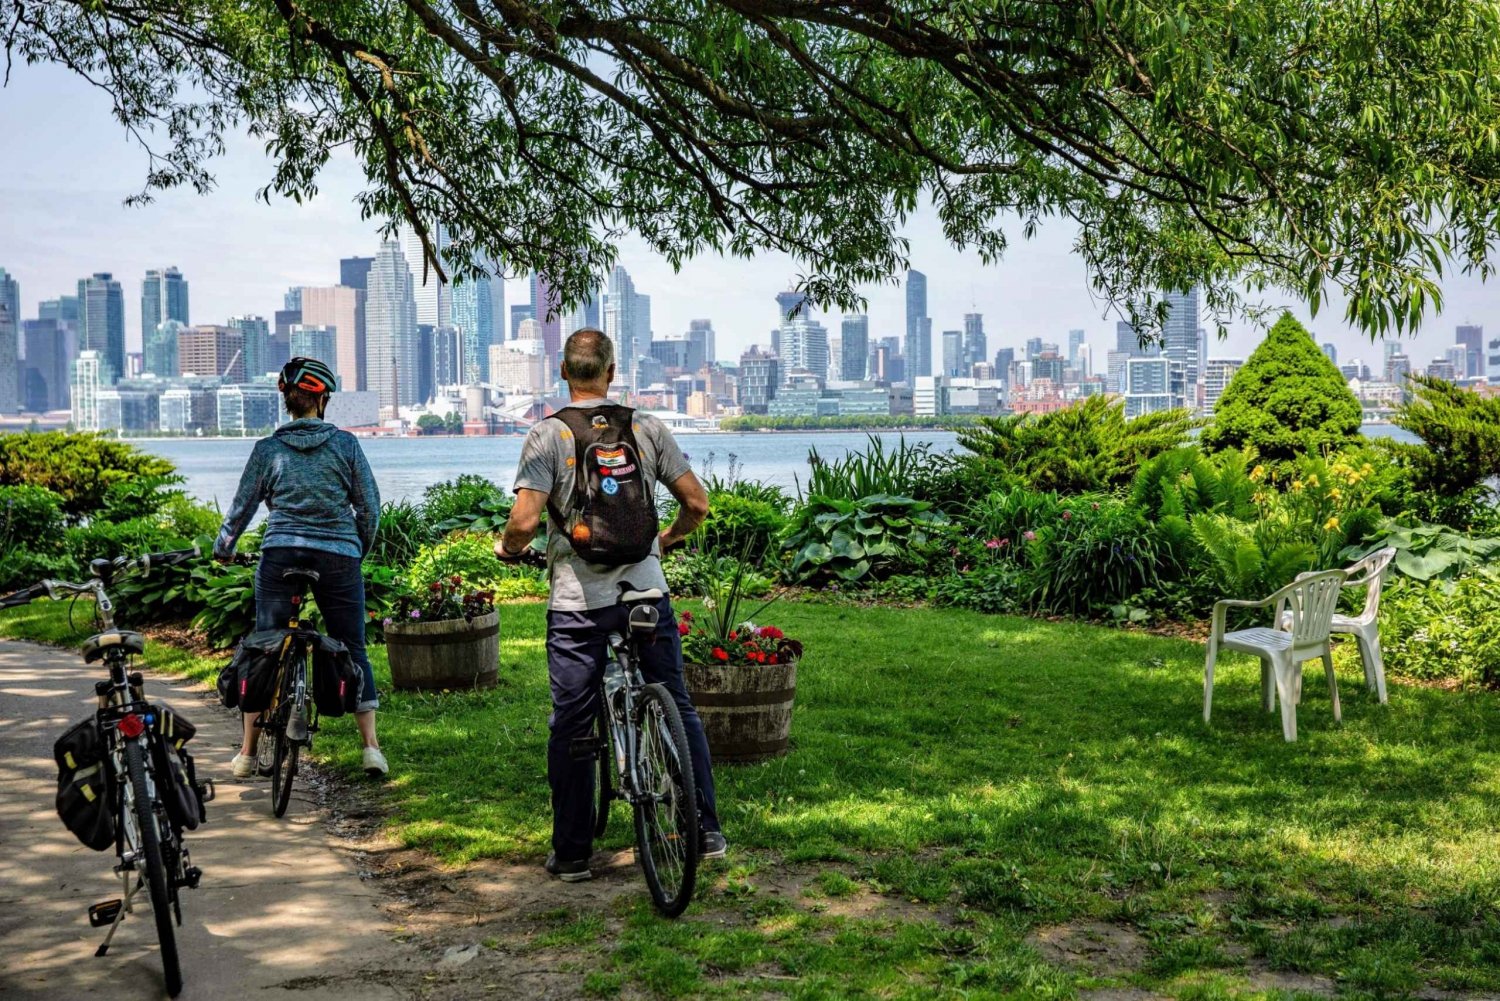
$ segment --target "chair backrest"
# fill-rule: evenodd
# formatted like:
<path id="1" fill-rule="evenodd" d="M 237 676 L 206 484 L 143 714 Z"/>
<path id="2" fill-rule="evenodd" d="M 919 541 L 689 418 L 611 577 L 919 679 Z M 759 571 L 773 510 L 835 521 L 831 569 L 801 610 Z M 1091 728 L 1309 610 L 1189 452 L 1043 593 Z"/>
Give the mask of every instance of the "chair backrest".
<path id="1" fill-rule="evenodd" d="M 1365 621 L 1374 621 L 1378 614 L 1383 578 L 1384 574 L 1397 552 L 1394 547 L 1386 547 L 1375 552 L 1346 568 L 1346 587 L 1366 587 L 1366 598 L 1364 608 L 1360 618 Z"/>
<path id="2" fill-rule="evenodd" d="M 1339 596 L 1348 575 L 1342 570 L 1332 570 L 1302 575 L 1275 595 L 1277 613 L 1275 621 L 1286 625 L 1293 636 L 1293 647 L 1300 647 L 1320 643 L 1328 639 Z"/>

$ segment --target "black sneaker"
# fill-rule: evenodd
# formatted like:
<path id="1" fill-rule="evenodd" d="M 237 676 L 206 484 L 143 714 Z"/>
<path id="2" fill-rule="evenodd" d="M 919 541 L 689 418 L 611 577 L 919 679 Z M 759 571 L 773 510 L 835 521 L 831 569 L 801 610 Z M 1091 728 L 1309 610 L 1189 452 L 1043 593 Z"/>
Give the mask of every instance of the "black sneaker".
<path id="1" fill-rule="evenodd" d="M 545 864 L 546 871 L 565 882 L 578 882 L 590 880 L 592 876 L 587 859 L 574 861 L 559 861 L 554 851 L 548 855 Z"/>
<path id="2" fill-rule="evenodd" d="M 727 852 L 727 842 L 721 831 L 702 831 L 700 835 L 700 859 L 721 859 L 725 857 Z"/>

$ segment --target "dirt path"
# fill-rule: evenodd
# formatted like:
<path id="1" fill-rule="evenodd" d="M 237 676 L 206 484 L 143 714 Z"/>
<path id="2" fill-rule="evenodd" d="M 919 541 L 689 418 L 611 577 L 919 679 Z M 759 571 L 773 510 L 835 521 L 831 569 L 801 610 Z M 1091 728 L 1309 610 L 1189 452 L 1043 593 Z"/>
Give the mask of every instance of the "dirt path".
<path id="1" fill-rule="evenodd" d="M 237 744 L 236 717 L 209 703 L 205 687 L 150 677 L 149 695 L 171 702 L 200 728 L 192 746 L 201 776 L 214 778 L 219 798 L 209 805 L 209 823 L 189 834 L 188 849 L 205 874 L 200 889 L 186 893 L 178 939 L 186 985 L 182 998 L 279 997 L 330 999 L 400 999 L 419 996 L 415 986 L 434 968 L 431 956 L 406 943 L 381 908 L 386 901 L 378 885 L 361 879 L 351 855 L 335 846 L 306 790 L 297 791 L 285 821 L 269 816 L 267 781 L 235 782 L 227 766 Z M 0 640 L 0 943 L 0 997 L 68 1001 L 102 993 L 118 998 L 163 997 L 161 970 L 148 906 L 122 924 L 108 957 L 92 956 L 103 933 L 88 927 L 87 905 L 119 895 L 113 855 L 86 849 L 60 824 L 53 807 L 57 784 L 51 745 L 64 728 L 91 712 L 92 686 L 101 673 L 69 652 Z"/>

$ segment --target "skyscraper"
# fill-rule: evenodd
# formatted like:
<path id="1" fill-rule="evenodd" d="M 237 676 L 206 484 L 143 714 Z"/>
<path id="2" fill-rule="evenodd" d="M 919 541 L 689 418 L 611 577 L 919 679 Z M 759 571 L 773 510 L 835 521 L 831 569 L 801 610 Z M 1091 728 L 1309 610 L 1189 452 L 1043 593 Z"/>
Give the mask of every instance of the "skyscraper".
<path id="1" fill-rule="evenodd" d="M 81 350 L 77 358 L 70 367 L 70 393 L 72 408 L 73 423 L 80 430 L 100 430 L 99 402 L 99 394 L 110 382 L 107 364 L 100 352 L 92 350 Z"/>
<path id="2" fill-rule="evenodd" d="M 807 297 L 803 292 L 792 290 L 787 290 L 776 294 L 778 308 L 777 325 L 779 326 L 795 313 L 800 317 L 806 310 Z"/>
<path id="3" fill-rule="evenodd" d="M 869 337 L 869 317 L 864 314 L 850 314 L 843 317 L 841 324 L 841 379 L 852 381 L 867 379 L 870 352 Z"/>
<path id="4" fill-rule="evenodd" d="M 339 284 L 346 287 L 367 290 L 367 277 L 374 258 L 355 256 L 341 259 L 340 264 L 340 279 Z"/>
<path id="5" fill-rule="evenodd" d="M 823 325 L 811 319 L 810 311 L 805 308 L 795 318 L 784 321 L 780 328 L 780 336 L 783 382 L 787 381 L 795 371 L 805 371 L 813 374 L 820 383 L 826 381 L 829 363 L 829 351 L 827 330 Z"/>
<path id="6" fill-rule="evenodd" d="M 309 327 L 324 327 L 334 330 L 337 358 L 333 366 L 342 390 L 363 390 L 369 388 L 375 372 L 368 361 L 368 290 L 342 286 L 306 287 L 299 290 L 302 307 L 296 323 Z"/>
<path id="7" fill-rule="evenodd" d="M 176 340 L 179 360 L 179 374 L 222 378 L 229 383 L 243 383 L 245 379 L 244 352 L 244 337 L 238 330 L 227 326 L 202 325 L 182 328 Z"/>
<path id="8" fill-rule="evenodd" d="M 927 280 L 924 273 L 909 269 L 906 276 L 906 337 L 904 346 L 906 365 L 907 379 L 932 375 L 931 321 L 927 314 Z"/>
<path id="9" fill-rule="evenodd" d="M 288 289 L 284 296 L 284 301 L 283 308 L 287 311 L 300 311 L 302 307 L 301 290 L 302 286 L 295 286 Z"/>
<path id="10" fill-rule="evenodd" d="M 488 381 L 490 339 L 494 329 L 492 283 L 487 280 L 459 282 L 453 286 L 451 320 L 456 332 L 460 357 L 460 379 L 466 386 Z"/>
<path id="11" fill-rule="evenodd" d="M 1321 345 L 1321 351 L 1330 361 L 1336 368 L 1338 365 L 1338 354 L 1336 346 L 1330 342 L 1326 342 Z"/>
<path id="12" fill-rule="evenodd" d="M 336 369 L 337 345 L 336 331 L 330 327 L 295 324 L 290 331 L 290 352 L 293 357 L 304 357 L 317 359 Z"/>
<path id="13" fill-rule="evenodd" d="M 713 365 L 717 362 L 716 345 L 716 335 L 711 320 L 707 319 L 692 319 L 687 334 L 689 340 L 695 347 L 702 360 L 701 365 Z"/>
<path id="14" fill-rule="evenodd" d="M 169 267 L 164 269 L 150 269 L 146 271 L 142 286 L 141 305 L 141 332 L 144 346 L 156 331 L 158 325 L 170 319 L 184 326 L 189 324 L 189 295 L 188 284 L 177 267 Z M 146 370 L 152 371 L 148 360 Z"/>
<path id="15" fill-rule="evenodd" d="M 1015 348 L 1002 348 L 997 350 L 994 360 L 996 378 L 1005 383 L 1008 387 L 1010 383 L 1010 371 L 1015 359 Z"/>
<path id="16" fill-rule="evenodd" d="M 376 393 L 380 407 L 392 413 L 400 406 L 416 404 L 420 365 L 420 346 L 418 342 L 417 306 L 414 295 L 414 279 L 400 245 L 392 239 L 382 244 L 370 270 L 367 283 L 366 320 L 366 388 Z"/>
<path id="17" fill-rule="evenodd" d="M 963 331 L 957 330 L 947 330 L 942 332 L 942 370 L 941 375 L 951 377 L 964 375 Z"/>
<path id="18" fill-rule="evenodd" d="M 49 411 L 69 408 L 70 403 L 69 368 L 75 352 L 75 336 L 71 325 L 50 317 L 22 321 L 22 333 L 25 355 L 20 382 L 20 392 L 24 408 L 33 411 Z"/>
<path id="19" fill-rule="evenodd" d="M 239 330 L 244 339 L 244 360 L 247 379 L 255 379 L 277 370 L 281 367 L 271 365 L 271 330 L 269 322 L 263 317 L 256 315 L 229 317 L 228 324 L 231 328 Z"/>
<path id="20" fill-rule="evenodd" d="M 986 335 L 984 330 L 982 313 L 969 313 L 964 315 L 964 331 L 963 346 L 964 366 L 966 374 L 972 372 L 973 366 L 989 360 Z"/>
<path id="21" fill-rule="evenodd" d="M 0 267 L 0 413 L 13 413 L 21 410 L 22 398 L 21 373 L 19 364 L 21 324 L 19 282 L 4 269 Z"/>
<path id="22" fill-rule="evenodd" d="M 1482 325 L 1465 324 L 1456 326 L 1455 344 L 1463 346 L 1466 350 L 1466 367 L 1457 374 L 1462 378 L 1484 376 L 1486 367 L 1484 356 L 1484 337 Z"/>
<path id="23" fill-rule="evenodd" d="M 431 325 L 434 329 L 451 326 L 451 285 L 440 279 L 437 271 L 426 258 L 421 238 L 413 228 L 407 226 L 403 231 L 403 249 L 405 261 L 412 276 L 414 297 L 417 313 L 417 323 Z M 443 224 L 430 226 L 428 235 L 440 259 L 444 259 L 445 271 L 448 234 Z"/>
<path id="24" fill-rule="evenodd" d="M 165 319 L 150 328 L 143 328 L 144 372 L 163 378 L 173 378 L 179 374 L 179 336 L 186 325 L 175 319 Z"/>
<path id="25" fill-rule="evenodd" d="M 560 357 L 562 348 L 562 318 L 561 305 L 556 292 L 541 273 L 533 272 L 530 277 L 530 288 L 533 317 L 541 327 L 542 336 L 549 365 L 555 366 Z M 646 340 L 641 343 L 649 343 L 649 329 Z"/>
<path id="26" fill-rule="evenodd" d="M 125 332 L 123 295 L 120 283 L 112 278 L 112 274 L 100 272 L 78 282 L 79 314 L 79 351 L 92 350 L 99 353 L 99 359 L 107 365 L 109 370 L 98 376 L 105 385 L 111 385 L 125 373 Z"/>
<path id="27" fill-rule="evenodd" d="M 635 361 L 644 350 L 648 350 L 651 337 L 649 296 L 638 294 L 628 273 L 622 266 L 616 266 L 611 274 L 603 306 L 603 331 L 614 344 L 618 376 L 621 380 L 628 380 L 635 369 Z"/>
<path id="28" fill-rule="evenodd" d="M 1173 406 L 1191 406 L 1195 401 L 1196 386 L 1200 376 L 1200 339 L 1198 290 L 1194 288 L 1184 292 L 1166 292 L 1163 297 L 1169 307 L 1163 330 L 1163 354 L 1169 361 L 1181 367 L 1183 374 L 1183 397 Z"/>

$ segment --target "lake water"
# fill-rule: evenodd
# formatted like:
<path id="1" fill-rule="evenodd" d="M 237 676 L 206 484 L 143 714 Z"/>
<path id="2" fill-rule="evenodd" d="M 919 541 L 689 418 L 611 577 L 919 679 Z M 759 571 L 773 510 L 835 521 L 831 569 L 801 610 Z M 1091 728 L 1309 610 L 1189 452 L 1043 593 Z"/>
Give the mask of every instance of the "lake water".
<path id="1" fill-rule="evenodd" d="M 507 487 L 513 482 L 523 438 L 515 437 L 445 438 L 374 438 L 361 441 L 385 500 L 419 499 L 426 486 L 468 473 L 479 474 Z M 809 449 L 815 447 L 824 459 L 834 459 L 865 448 L 868 436 L 862 432 L 785 432 L 781 433 L 685 434 L 677 439 L 700 475 L 710 472 L 726 477 L 735 462 L 739 478 L 777 484 L 789 490 L 807 481 Z M 137 446 L 171 460 L 186 479 L 187 490 L 198 499 L 228 508 L 254 439 L 147 439 L 134 442 Z M 907 432 L 905 440 L 930 443 L 936 450 L 956 449 L 956 435 L 950 432 Z M 1368 436 L 1416 440 L 1408 433 L 1392 425 L 1368 425 L 1363 429 Z M 881 433 L 887 444 L 895 444 L 900 434 Z"/>

